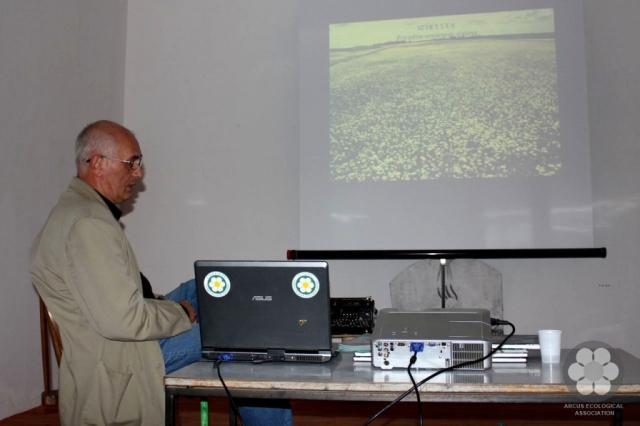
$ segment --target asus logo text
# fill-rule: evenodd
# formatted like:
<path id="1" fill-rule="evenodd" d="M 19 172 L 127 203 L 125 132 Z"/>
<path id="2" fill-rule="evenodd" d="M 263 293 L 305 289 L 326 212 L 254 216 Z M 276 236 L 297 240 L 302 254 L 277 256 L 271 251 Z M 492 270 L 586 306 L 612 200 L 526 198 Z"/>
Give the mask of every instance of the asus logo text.
<path id="1" fill-rule="evenodd" d="M 252 299 L 254 301 L 272 301 L 272 296 L 253 296 Z"/>

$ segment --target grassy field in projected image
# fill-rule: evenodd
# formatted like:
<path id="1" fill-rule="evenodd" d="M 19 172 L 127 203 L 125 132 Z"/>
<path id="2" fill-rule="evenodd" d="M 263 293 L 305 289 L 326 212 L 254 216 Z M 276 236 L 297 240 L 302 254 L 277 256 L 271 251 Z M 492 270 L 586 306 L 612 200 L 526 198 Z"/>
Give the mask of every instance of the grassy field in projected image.
<path id="1" fill-rule="evenodd" d="M 561 168 L 555 44 L 553 39 L 498 39 L 450 40 L 433 42 L 394 44 L 369 49 L 333 50 L 330 57 L 330 171 L 332 179 L 338 181 L 376 181 L 421 180 L 444 178 L 489 178 L 519 176 L 552 176 Z"/>

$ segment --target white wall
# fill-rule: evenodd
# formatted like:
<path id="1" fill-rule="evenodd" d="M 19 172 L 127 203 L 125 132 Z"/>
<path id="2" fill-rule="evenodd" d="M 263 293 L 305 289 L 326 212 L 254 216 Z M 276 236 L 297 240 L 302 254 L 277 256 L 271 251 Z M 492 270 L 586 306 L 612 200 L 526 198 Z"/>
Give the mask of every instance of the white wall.
<path id="1" fill-rule="evenodd" d="M 195 259 L 284 259 L 286 249 L 297 248 L 298 236 L 298 156 L 297 2 L 293 0 L 251 1 L 204 1 L 136 0 L 125 2 L 74 0 L 38 1 L 0 0 L 0 183 L 0 235 L 3 246 L 0 310 L 1 324 L 16 324 L 0 330 L 0 418 L 39 404 L 42 385 L 36 296 L 27 273 L 27 249 L 73 172 L 72 140 L 83 125 L 97 118 L 121 119 L 138 134 L 145 157 L 146 173 L 143 187 L 124 222 L 142 268 L 160 292 L 193 275 L 192 264 Z M 608 247 L 607 259 L 507 260 L 487 261 L 503 272 L 505 316 L 524 334 L 545 326 L 564 329 L 564 347 L 595 338 L 640 355 L 640 318 L 638 314 L 640 270 L 640 171 L 638 167 L 640 56 L 638 52 L 640 3 L 635 0 L 588 0 L 585 15 L 589 49 L 587 53 L 596 246 Z M 388 282 L 411 261 L 332 261 L 331 266 L 332 296 L 374 296 L 378 307 L 389 306 Z M 126 71 L 122 77 L 126 23 Z"/>
<path id="2" fill-rule="evenodd" d="M 123 116 L 124 65 L 126 33 L 126 1 L 72 0 L 0 0 L 0 241 L 2 245 L 0 260 L 0 287 L 2 291 L 0 304 L 0 419 L 39 405 L 43 384 L 40 342 L 38 299 L 28 274 L 28 249 L 58 197 L 75 173 L 73 144 L 75 137 L 84 125 L 101 117 L 121 121 Z"/>
<path id="3" fill-rule="evenodd" d="M 136 196 L 133 213 L 122 218 L 142 270 L 158 292 L 165 292 L 194 276 L 193 262 L 198 259 L 286 259 L 286 249 L 295 248 L 298 242 L 299 167 L 298 152 L 297 4 L 295 0 L 213 2 L 204 0 L 184 2 L 137 0 L 129 3 L 125 97 L 125 124 L 136 132 L 143 152 L 145 165 L 144 189 Z"/>
<path id="4" fill-rule="evenodd" d="M 273 2 L 222 2 L 192 1 L 178 5 L 171 1 L 139 0 L 130 3 L 126 77 L 125 122 L 139 134 L 147 166 L 146 189 L 138 195 L 134 214 L 125 217 L 142 268 L 162 292 L 193 275 L 192 264 L 195 259 L 283 259 L 286 249 L 298 248 L 298 169 L 305 166 L 298 163 L 296 1 L 288 0 Z M 595 246 L 607 246 L 610 255 L 604 259 L 518 260 L 487 260 L 503 273 L 505 317 L 516 325 L 519 333 L 534 333 L 540 328 L 556 327 L 564 330 L 564 346 L 569 347 L 593 338 L 640 354 L 640 318 L 632 312 L 638 303 L 640 220 L 640 172 L 636 165 L 639 152 L 638 87 L 640 72 L 638 49 L 639 29 L 634 23 L 640 16 L 640 2 L 632 0 L 589 1 L 585 8 L 588 65 L 595 236 Z M 332 296 L 373 296 L 378 307 L 390 306 L 388 282 L 412 261 L 330 261 Z"/>
<path id="5" fill-rule="evenodd" d="M 522 331 L 534 331 L 539 327 L 557 327 L 563 330 L 563 346 L 571 347 L 586 340 L 599 340 L 640 355 L 640 318 L 637 314 L 637 306 L 640 301 L 640 245 L 640 170 L 637 165 L 640 158 L 640 124 L 638 120 L 640 92 L 640 57 L 637 42 L 640 32 L 636 22 L 640 14 L 640 2 L 629 0 L 617 0 L 606 2 L 591 0 L 586 2 L 585 13 L 591 158 L 592 166 L 592 184 L 594 207 L 595 247 L 607 247 L 608 255 L 606 259 L 549 260 L 541 261 L 497 261 L 491 263 L 503 272 L 505 316 L 520 325 Z"/>

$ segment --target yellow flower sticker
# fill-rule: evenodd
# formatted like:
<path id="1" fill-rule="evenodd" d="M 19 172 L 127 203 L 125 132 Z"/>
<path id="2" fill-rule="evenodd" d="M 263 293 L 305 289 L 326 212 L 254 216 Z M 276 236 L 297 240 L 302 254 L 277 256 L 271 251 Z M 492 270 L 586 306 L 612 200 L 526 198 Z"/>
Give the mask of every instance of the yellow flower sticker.
<path id="1" fill-rule="evenodd" d="M 295 276 L 292 282 L 292 287 L 295 294 L 302 298 L 311 298 L 315 296 L 319 291 L 320 285 L 319 281 L 315 275 L 309 272 L 301 272 Z"/>
<path id="2" fill-rule="evenodd" d="M 204 287 L 207 293 L 212 296 L 219 298 L 225 296 L 229 292 L 231 285 L 229 278 L 223 273 L 218 271 L 215 271 L 208 273 L 204 280 Z"/>

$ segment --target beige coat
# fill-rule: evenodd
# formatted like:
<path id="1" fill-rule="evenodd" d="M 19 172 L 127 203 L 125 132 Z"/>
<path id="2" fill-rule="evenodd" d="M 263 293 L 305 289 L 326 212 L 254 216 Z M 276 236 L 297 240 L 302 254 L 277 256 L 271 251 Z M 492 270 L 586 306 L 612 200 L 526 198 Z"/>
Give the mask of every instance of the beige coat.
<path id="1" fill-rule="evenodd" d="M 97 192 L 79 178 L 73 178 L 67 190 L 63 193 L 33 245 L 30 254 L 30 272 L 34 285 L 60 327 L 63 351 L 59 374 L 59 409 L 62 425 L 160 425 L 164 423 L 163 377 L 165 372 L 162 354 L 157 340 L 179 334 L 192 328 L 188 318 L 181 306 L 171 301 L 143 299 L 139 269 L 132 249 L 121 227 Z"/>

